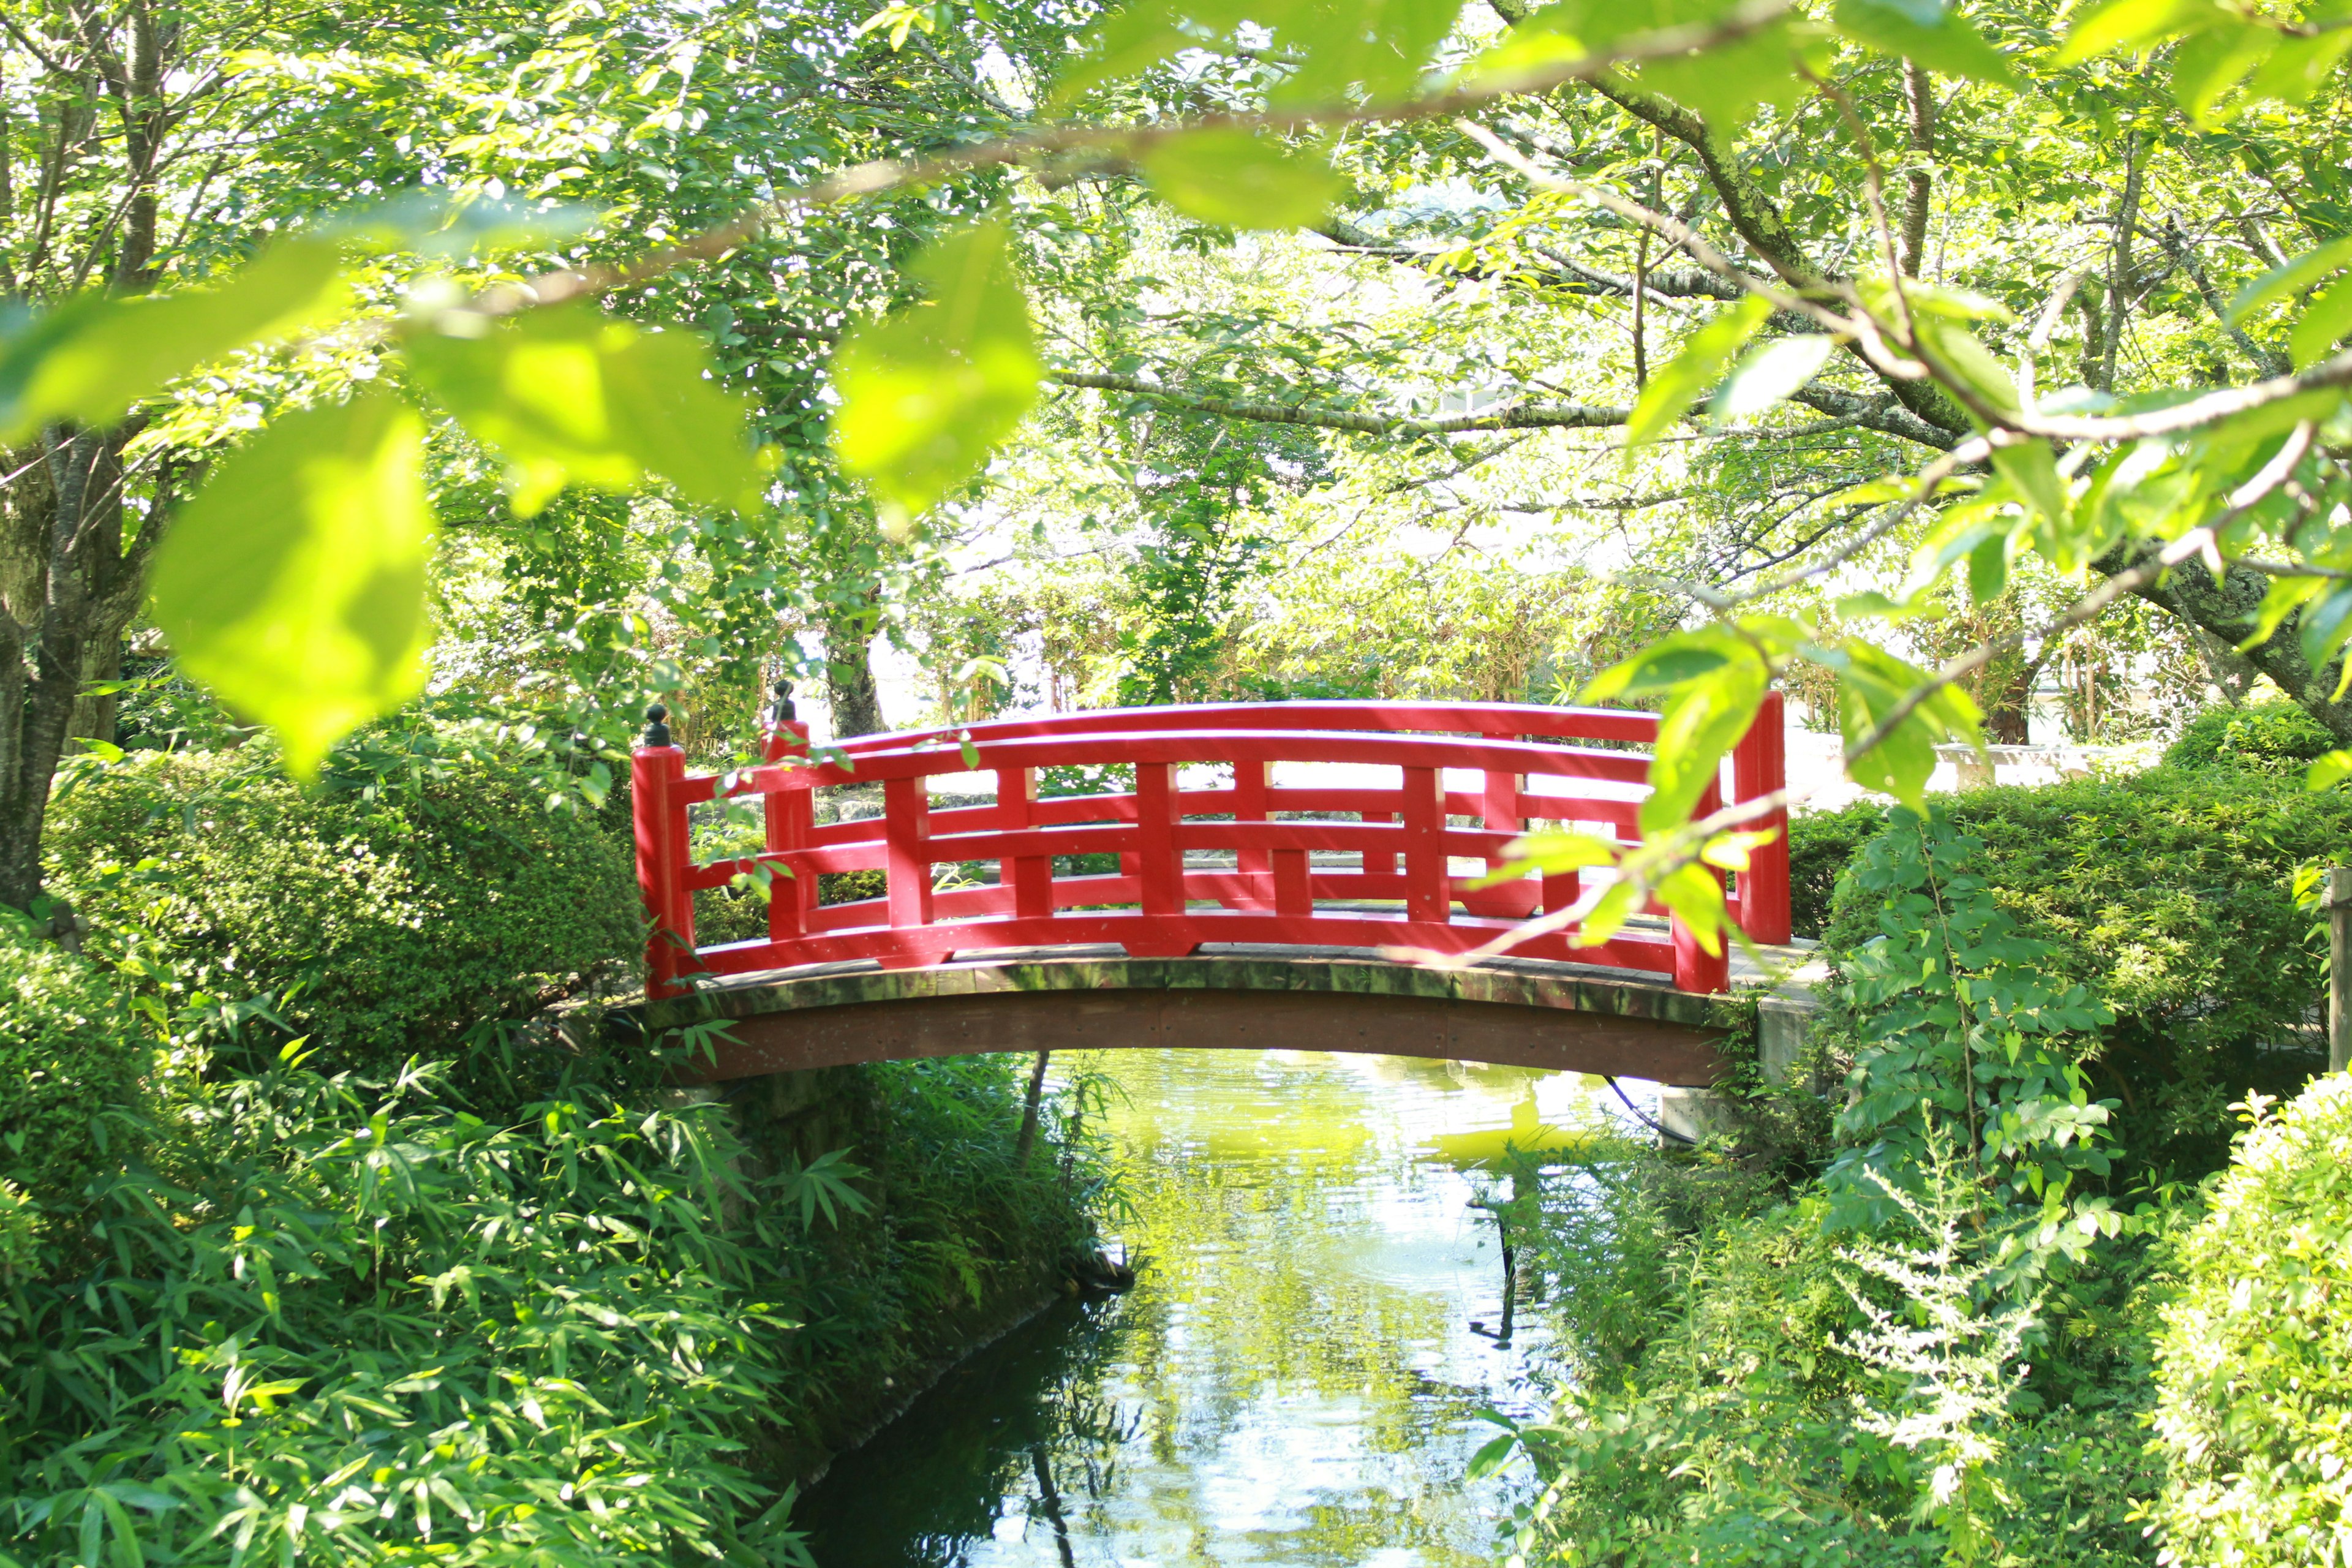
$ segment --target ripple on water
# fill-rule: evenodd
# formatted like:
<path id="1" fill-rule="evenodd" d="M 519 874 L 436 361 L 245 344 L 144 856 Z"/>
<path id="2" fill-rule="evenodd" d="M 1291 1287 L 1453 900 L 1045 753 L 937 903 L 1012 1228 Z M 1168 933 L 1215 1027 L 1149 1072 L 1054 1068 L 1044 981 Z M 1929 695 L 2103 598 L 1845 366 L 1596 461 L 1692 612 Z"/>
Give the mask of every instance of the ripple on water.
<path id="1" fill-rule="evenodd" d="M 801 1506 L 820 1568 L 944 1568 L 948 1564 L 1257 1564 L 1414 1568 L 1490 1563 L 1512 1480 L 1462 1483 L 1466 1462 L 1494 1430 L 1475 1418 L 1481 1405 L 1533 1410 L 1529 1370 L 1546 1348 L 1533 1323 L 1507 1349 L 1470 1331 L 1500 1317 L 1500 1265 L 1491 1224 L 1470 1207 L 1506 1138 L 1524 1148 L 1568 1141 L 1600 1116 L 1587 1083 L 1564 1076 L 1397 1058 L 1263 1053 L 1120 1051 L 1082 1063 L 1118 1080 L 1110 1115 L 1136 1215 L 1118 1238 L 1150 1261 L 1135 1291 L 1115 1301 L 1062 1306 L 974 1358 L 865 1448 L 843 1458 Z"/>

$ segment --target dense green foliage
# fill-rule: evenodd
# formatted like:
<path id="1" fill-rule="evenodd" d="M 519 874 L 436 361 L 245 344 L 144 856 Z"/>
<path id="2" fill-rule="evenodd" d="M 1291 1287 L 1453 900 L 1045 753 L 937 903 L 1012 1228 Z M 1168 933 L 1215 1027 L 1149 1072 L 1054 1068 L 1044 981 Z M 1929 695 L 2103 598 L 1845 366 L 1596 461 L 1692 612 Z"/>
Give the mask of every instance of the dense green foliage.
<path id="1" fill-rule="evenodd" d="M 2352 1557 L 2352 1328 L 2344 1302 L 2352 1283 L 2352 1078 L 2324 1079 L 2285 1104 L 2255 1101 L 2231 1168 L 2218 1183 L 2210 1214 L 2180 1245 L 2180 1291 L 2166 1310 L 2158 1354 L 2161 1394 L 2155 1428 L 2175 1479 L 2157 1515 L 2165 1531 L 2168 1564 L 2232 1563 L 2262 1568 L 2341 1563 Z"/>
<path id="2" fill-rule="evenodd" d="M 2107 1173 L 2105 1122 L 2063 1042 L 2100 1016 L 2084 993 L 2036 973 L 2037 944 L 2016 934 L 1980 875 L 1981 845 L 1901 811 L 1847 881 L 1851 895 L 1885 911 L 1874 938 L 1848 954 L 1842 1002 L 1860 1022 L 1848 1100 L 1825 1178 L 1780 1192 L 1738 1145 L 1703 1152 L 1696 1163 L 1629 1149 L 1609 1152 L 1546 1190 L 1533 1252 L 1566 1330 L 1573 1374 L 1552 1417 L 1499 1440 L 1530 1457 L 1546 1487 L 1517 1520 L 1518 1548 L 1531 1560 L 1570 1564 L 2127 1563 L 2151 1561 L 2137 1515 L 2158 1484 L 2134 1419 L 2151 1403 L 2147 1229 L 2083 1190 Z"/>
<path id="3" fill-rule="evenodd" d="M 2334 738 L 2298 704 L 2273 700 L 2238 708 L 2212 707 L 2200 712 L 2166 750 L 2165 762 L 2178 767 L 2238 766 L 2300 774 L 2303 766 L 2333 750 Z"/>
<path id="4" fill-rule="evenodd" d="M 128 1139 L 153 1051 L 131 1027 L 131 1011 L 110 977 L 94 964 L 26 937 L 12 925 L 0 924 L 0 994 L 9 999 L 0 1009 L 0 1181 L 9 1182 L 45 1203 L 69 1202 L 77 1197 L 101 1155 Z"/>
<path id="5" fill-rule="evenodd" d="M 2048 945 L 2042 961 L 2057 980 L 2087 985 L 2115 1014 L 2086 1062 L 2096 1098 L 2116 1100 L 2118 1141 L 2147 1167 L 2196 1175 L 2226 1159 L 2230 1104 L 2252 1089 L 2287 1093 L 2324 1060 L 2315 1009 L 2325 990 L 2324 943 L 2293 894 L 2298 867 L 2340 856 L 2352 829 L 2352 796 L 2305 793 L 2299 779 L 2255 769 L 2158 768 L 2138 774 L 1968 791 L 1938 805 L 1954 828 L 1984 843 L 1977 871 L 2022 934 Z M 1881 931 L 1878 895 L 1850 884 L 1842 889 L 1823 939 L 1832 954 L 1851 951 Z M 1829 859 L 1836 834 L 1863 827 L 1859 813 L 1827 820 L 1811 851 Z"/>
<path id="6" fill-rule="evenodd" d="M 388 1071 L 412 1052 L 441 1053 L 482 1020 L 524 1014 L 618 972 L 639 945 L 634 868 L 627 839 L 578 803 L 551 812 L 539 761 L 439 741 L 429 729 L 401 752 L 397 773 L 330 770 L 320 787 L 295 786 L 270 762 L 236 752 L 132 753 L 122 765 L 89 771 L 55 804 L 48 842 L 53 886 L 98 928 L 93 951 L 170 974 L 173 985 L 223 996 L 267 995 L 289 1029 L 314 1037 L 322 1064 Z"/>

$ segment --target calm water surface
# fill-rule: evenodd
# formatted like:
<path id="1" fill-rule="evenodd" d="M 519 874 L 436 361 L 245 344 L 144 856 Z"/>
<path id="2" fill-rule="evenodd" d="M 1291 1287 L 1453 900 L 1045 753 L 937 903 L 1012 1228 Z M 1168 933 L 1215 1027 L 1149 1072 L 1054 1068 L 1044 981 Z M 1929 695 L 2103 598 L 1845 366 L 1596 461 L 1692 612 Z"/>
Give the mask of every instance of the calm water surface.
<path id="1" fill-rule="evenodd" d="M 1493 1224 L 1473 1203 L 1496 1184 L 1482 1165 L 1509 1139 L 1523 1148 L 1567 1142 L 1602 1116 L 1593 1080 L 1502 1068 L 1308 1053 L 1117 1052 L 1056 1058 L 1057 1068 L 1103 1071 L 1117 1080 L 1111 1113 L 1135 1214 L 1109 1228 L 1142 1268 L 1137 1289 L 1113 1301 L 1061 1306 L 967 1363 L 875 1441 L 842 1459 L 798 1509 L 820 1568 L 930 1568 L 934 1565 L 1323 1564 L 1392 1568 L 1493 1563 L 1496 1524 L 1510 1502 L 1510 1479 L 1464 1485 L 1467 1460 L 1496 1430 L 1475 1417 L 1483 1405 L 1525 1414 L 1538 1407 L 1545 1341 L 1523 1315 L 1507 1347 L 1473 1330 L 1496 1328 L 1503 1279 Z"/>

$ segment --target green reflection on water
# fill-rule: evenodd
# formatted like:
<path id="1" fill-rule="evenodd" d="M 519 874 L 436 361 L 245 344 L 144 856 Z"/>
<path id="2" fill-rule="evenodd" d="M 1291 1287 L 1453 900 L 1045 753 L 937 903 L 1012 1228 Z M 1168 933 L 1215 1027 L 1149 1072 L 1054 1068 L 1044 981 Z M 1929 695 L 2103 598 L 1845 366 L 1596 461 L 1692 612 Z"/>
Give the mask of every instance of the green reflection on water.
<path id="1" fill-rule="evenodd" d="M 1467 1458 L 1493 1431 L 1474 1417 L 1483 1405 L 1527 1410 L 1544 1342 L 1525 1321 L 1507 1348 L 1471 1331 L 1498 1318 L 1502 1279 L 1492 1225 L 1470 1205 L 1495 1184 L 1481 1167 L 1511 1144 L 1557 1148 L 1596 1120 L 1587 1084 L 1558 1075 L 1392 1058 L 1139 1050 L 1055 1060 L 1063 1070 L 1100 1070 L 1118 1081 L 1110 1114 L 1135 1214 L 1119 1237 L 1144 1268 L 1136 1291 L 1114 1302 L 1061 1308 L 968 1363 L 892 1428 L 840 1463 L 802 1505 L 820 1568 L 896 1568 L 939 1564 L 1369 1564 L 1375 1568 L 1489 1563 L 1509 1482 L 1461 1483 Z"/>

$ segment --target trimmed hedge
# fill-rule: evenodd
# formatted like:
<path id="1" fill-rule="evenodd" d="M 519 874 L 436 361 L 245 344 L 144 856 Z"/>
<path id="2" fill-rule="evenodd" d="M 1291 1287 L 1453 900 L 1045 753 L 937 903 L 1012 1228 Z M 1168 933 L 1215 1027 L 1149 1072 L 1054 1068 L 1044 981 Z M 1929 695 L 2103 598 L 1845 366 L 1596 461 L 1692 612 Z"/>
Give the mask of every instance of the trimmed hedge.
<path id="1" fill-rule="evenodd" d="M 625 965 L 639 946 L 638 901 L 629 844 L 587 813 L 549 811 L 538 773 L 476 758 L 444 762 L 391 788 L 305 790 L 231 753 L 149 753 L 90 777 L 53 803 L 46 837 L 51 886 L 96 925 L 93 951 L 118 961 L 146 942 L 160 942 L 177 983 L 230 999 L 270 994 L 289 1026 L 315 1038 L 331 1066 L 383 1067 L 448 1044 L 483 1019 L 525 1013 Z"/>
<path id="2" fill-rule="evenodd" d="M 2125 1102 L 2116 1125 L 2126 1147 L 2140 1158 L 2184 1173 L 2218 1169 L 2227 1158 L 2230 1106 L 2251 1089 L 2290 1094 L 2324 1062 L 2325 944 L 2309 912 L 2295 908 L 2291 887 L 2299 864 L 2343 856 L 2352 842 L 2352 793 L 2306 794 L 2294 776 L 2230 766 L 2204 769 L 2162 767 L 2128 777 L 1980 789 L 1938 799 L 1954 826 L 1985 842 L 1979 871 L 2024 934 L 2053 944 L 2056 977 L 2084 984 L 2116 1011 L 2093 1064 L 2094 1093 Z M 1822 940 L 1833 956 L 1876 932 L 1876 909 L 1842 884 Z M 1826 859 L 1851 823 L 1824 822 L 1813 852 Z"/>
<path id="3" fill-rule="evenodd" d="M 2305 709 L 2291 700 L 2282 700 L 2234 708 L 2214 707 L 2198 713 L 2165 753 L 2165 763 L 2177 767 L 2242 767 L 2271 772 L 2299 772 L 2307 763 L 2336 748 L 2335 739 Z"/>
<path id="4" fill-rule="evenodd" d="M 0 993 L 10 1000 L 0 1011 L 0 1180 L 18 1185 L 42 1205 L 72 1202 L 89 1179 L 112 1138 L 100 1126 L 110 1113 L 136 1110 L 151 1054 L 111 978 L 93 963 L 0 925 Z"/>
<path id="5" fill-rule="evenodd" d="M 2352 1079 L 2338 1074 L 2322 1079 L 2273 1114 L 2257 1113 L 2215 1195 L 2213 1209 L 2179 1247 L 2180 1293 L 2166 1307 L 2158 1348 L 2160 1397 L 2155 1426 L 2173 1474 L 2157 1513 L 2167 1540 L 2163 1562 L 2186 1565 L 2231 1563 L 2251 1568 L 2345 1563 L 2352 1547 L 2352 1315 L 2344 1309 L 2352 1293 Z"/>

